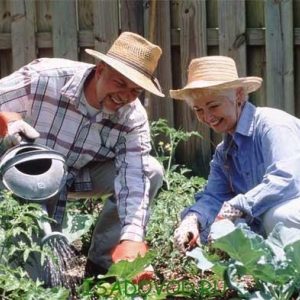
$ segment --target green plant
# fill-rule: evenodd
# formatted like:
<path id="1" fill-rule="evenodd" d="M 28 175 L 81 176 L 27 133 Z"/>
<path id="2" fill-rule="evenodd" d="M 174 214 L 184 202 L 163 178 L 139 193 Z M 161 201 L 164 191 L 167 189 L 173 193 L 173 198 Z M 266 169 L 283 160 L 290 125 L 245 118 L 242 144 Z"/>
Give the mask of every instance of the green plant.
<path id="1" fill-rule="evenodd" d="M 281 223 L 277 224 L 266 240 L 262 237 L 254 232 L 245 224 L 240 224 L 236 227 L 228 225 L 220 221 L 216 223 L 217 230 L 221 233 L 219 237 L 216 237 L 212 247 L 227 252 L 231 259 L 225 261 L 213 261 L 208 258 L 206 252 L 199 248 L 194 249 L 189 255 L 197 260 L 197 266 L 202 270 L 212 269 L 214 272 L 222 274 L 227 284 L 231 289 L 236 290 L 243 299 L 261 299 L 286 300 L 291 299 L 292 295 L 297 295 L 300 300 L 300 271 L 300 230 L 295 228 L 287 228 Z M 254 292 L 249 292 L 240 280 L 244 275 L 249 275 L 253 278 L 254 284 Z"/>
<path id="2" fill-rule="evenodd" d="M 117 300 L 142 299 L 138 296 L 143 295 L 143 299 L 152 300 L 166 299 L 166 295 L 163 291 L 159 295 L 155 294 L 155 290 L 143 292 L 143 284 L 137 284 L 132 282 L 134 278 L 148 266 L 156 255 L 155 251 L 151 250 L 143 257 L 139 256 L 133 261 L 121 261 L 114 264 L 110 267 L 107 274 L 98 276 L 98 279 L 87 278 L 81 286 L 77 288 L 77 292 L 81 300 L 86 300 L 95 299 L 92 297 L 97 297 L 97 299 L 113 299 Z M 151 283 L 148 280 L 147 283 Z"/>
<path id="3" fill-rule="evenodd" d="M 152 146 L 157 159 L 164 165 L 164 184 L 154 201 L 151 210 L 151 217 L 147 229 L 147 239 L 152 248 L 157 250 L 157 255 L 154 261 L 155 266 L 163 265 L 167 262 L 169 267 L 173 267 L 178 266 L 181 261 L 178 251 L 174 251 L 173 242 L 173 237 L 174 231 L 180 219 L 180 214 L 182 210 L 194 202 L 194 193 L 201 190 L 206 182 L 205 179 L 195 176 L 190 175 L 191 171 L 184 166 L 176 164 L 175 158 L 175 152 L 180 142 L 186 141 L 192 136 L 202 137 L 199 133 L 194 131 L 190 132 L 186 132 L 180 129 L 178 130 L 169 127 L 166 120 L 160 119 L 151 123 Z M 161 141 L 156 142 L 158 136 L 167 141 L 165 143 Z"/>
<path id="4" fill-rule="evenodd" d="M 38 280 L 33 281 L 29 275 L 27 269 L 31 267 L 34 262 L 42 267 L 47 257 L 51 257 L 51 253 L 46 249 L 42 248 L 37 239 L 41 234 L 41 230 L 39 225 L 46 217 L 43 213 L 41 205 L 32 203 L 20 203 L 20 200 L 16 199 L 8 191 L 2 191 L 0 195 L 0 247 L 1 251 L 0 256 L 0 291 L 1 299 L 68 299 L 69 291 L 62 287 L 50 288 L 44 288 L 43 283 Z M 39 261 L 36 261 L 37 257 Z"/>
<path id="5" fill-rule="evenodd" d="M 171 189 L 172 180 L 173 178 L 172 174 L 177 171 L 183 174 L 183 171 L 179 171 L 178 168 L 182 170 L 183 166 L 179 166 L 174 159 L 177 148 L 180 142 L 184 142 L 188 140 L 192 136 L 202 137 L 199 133 L 195 131 L 187 132 L 181 129 L 182 128 L 177 129 L 170 127 L 165 119 L 161 119 L 152 122 L 150 127 L 151 131 L 151 144 L 155 157 L 163 164 L 165 172 L 164 180 L 167 186 L 167 190 Z M 157 142 L 157 139 L 160 137 L 167 142 L 160 141 Z M 188 170 L 186 168 L 184 172 L 185 174 Z"/>

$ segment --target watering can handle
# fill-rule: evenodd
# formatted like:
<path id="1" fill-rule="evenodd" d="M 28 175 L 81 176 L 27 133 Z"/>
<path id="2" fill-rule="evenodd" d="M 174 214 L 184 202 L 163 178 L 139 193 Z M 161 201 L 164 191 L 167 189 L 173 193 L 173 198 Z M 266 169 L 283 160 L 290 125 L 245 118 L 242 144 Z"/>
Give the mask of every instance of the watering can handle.
<path id="1" fill-rule="evenodd" d="M 65 161 L 64 156 L 58 152 L 54 154 L 52 150 L 42 150 L 34 151 L 36 150 L 32 151 L 31 151 L 18 154 L 17 157 L 12 158 L 1 166 L 0 173 L 3 174 L 8 170 L 18 164 L 30 161 L 32 158 L 32 154 L 34 154 L 34 156 L 35 160 L 40 159 L 53 159 L 58 160 L 64 163 Z"/>
<path id="2" fill-rule="evenodd" d="M 20 137 L 21 135 L 21 140 L 20 145 L 29 144 L 33 144 L 35 141 L 35 139 L 29 138 L 27 136 L 26 137 L 24 133 L 19 133 Z"/>

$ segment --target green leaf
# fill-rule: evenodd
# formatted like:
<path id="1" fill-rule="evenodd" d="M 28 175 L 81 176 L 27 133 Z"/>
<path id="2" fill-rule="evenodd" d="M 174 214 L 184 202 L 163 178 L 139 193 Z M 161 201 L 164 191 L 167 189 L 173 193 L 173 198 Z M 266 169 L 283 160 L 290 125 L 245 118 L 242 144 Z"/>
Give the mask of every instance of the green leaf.
<path id="1" fill-rule="evenodd" d="M 236 278 L 240 278 L 240 274 L 237 267 L 234 263 L 233 263 L 229 265 L 225 273 L 225 279 L 228 286 L 230 288 L 239 292 L 239 294 L 243 296 L 244 297 L 243 299 L 247 298 L 251 295 L 250 294 L 245 288 L 245 284 L 243 282 L 235 281 Z"/>
<path id="2" fill-rule="evenodd" d="M 227 219 L 223 219 L 213 223 L 211 226 L 210 236 L 212 240 L 216 240 L 228 234 L 234 230 L 235 229 L 235 225 L 231 221 Z"/>
<path id="3" fill-rule="evenodd" d="M 94 219 L 92 215 L 88 214 L 85 215 L 81 214 L 73 214 L 67 213 L 64 219 L 63 228 L 62 232 L 66 237 L 70 243 L 78 239 L 84 234 L 88 232 L 93 223 Z"/>
<path id="4" fill-rule="evenodd" d="M 269 235 L 266 241 L 266 242 L 271 248 L 273 252 L 275 257 L 277 260 L 281 260 L 285 259 L 285 254 L 284 247 L 296 241 L 300 240 L 300 230 L 296 228 L 288 228 L 283 225 L 281 222 L 277 224 L 276 225 L 273 230 Z"/>
<path id="5" fill-rule="evenodd" d="M 249 300 L 275 300 L 275 298 L 270 294 L 271 293 L 258 291 L 254 293 L 249 297 Z"/>
<path id="6" fill-rule="evenodd" d="M 299 282 L 300 278 L 300 239 L 292 244 L 286 246 L 284 249 L 286 253 L 286 257 L 288 261 L 290 266 L 294 269 L 294 273 L 293 276 L 295 281 L 297 276 Z"/>
<path id="7" fill-rule="evenodd" d="M 107 274 L 103 276 L 101 276 L 101 280 L 102 278 L 113 277 L 117 277 L 118 280 L 123 281 L 121 280 L 126 280 L 130 281 L 137 275 L 143 271 L 150 265 L 152 260 L 155 256 L 156 255 L 155 251 L 151 250 L 150 250 L 146 253 L 145 257 L 141 257 L 140 255 L 133 261 L 129 261 L 123 260 L 116 263 L 112 265 L 109 269 Z"/>
<path id="8" fill-rule="evenodd" d="M 239 224 L 232 232 L 227 235 L 222 237 L 214 242 L 213 247 L 218 248 L 228 253 L 230 257 L 242 263 L 247 270 L 248 274 L 265 281 L 272 281 L 276 280 L 275 267 L 272 263 L 272 259 L 273 257 L 268 245 L 267 246 L 263 238 L 259 235 L 250 230 L 250 228 L 245 224 Z"/>
<path id="9" fill-rule="evenodd" d="M 215 265 L 212 263 L 204 256 L 203 251 L 201 248 L 197 247 L 191 251 L 187 251 L 186 254 L 189 257 L 195 258 L 197 267 L 203 271 L 209 270 Z"/>

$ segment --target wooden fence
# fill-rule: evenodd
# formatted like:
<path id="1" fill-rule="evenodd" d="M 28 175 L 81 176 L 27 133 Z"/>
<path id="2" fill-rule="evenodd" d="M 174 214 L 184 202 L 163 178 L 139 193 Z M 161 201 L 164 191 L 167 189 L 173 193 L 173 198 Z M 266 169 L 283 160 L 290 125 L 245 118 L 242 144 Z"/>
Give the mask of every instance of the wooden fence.
<path id="1" fill-rule="evenodd" d="M 92 48 L 105 53 L 120 32 L 129 30 L 140 34 L 160 45 L 163 50 L 163 55 L 156 73 L 167 97 L 163 99 L 146 94 L 144 104 L 148 111 L 150 120 L 161 118 L 168 119 L 169 125 L 186 130 L 198 130 L 203 136 L 202 140 L 193 138 L 179 149 L 177 156 L 178 162 L 186 164 L 199 174 L 204 176 L 208 173 L 209 161 L 214 150 L 212 145 L 220 141 L 220 137 L 198 123 L 190 109 L 181 101 L 172 100 L 169 96 L 169 90 L 178 88 L 186 83 L 187 67 L 192 58 L 208 55 L 220 54 L 231 56 L 236 60 L 240 76 L 262 76 L 264 80 L 262 88 L 251 96 L 250 100 L 257 105 L 262 106 L 266 105 L 283 109 L 292 114 L 300 117 L 300 46 L 300 0 L 144 0 L 0 0 L 0 76 L 4 77 L 37 57 L 60 57 L 89 62 L 95 62 L 84 52 L 84 48 Z"/>

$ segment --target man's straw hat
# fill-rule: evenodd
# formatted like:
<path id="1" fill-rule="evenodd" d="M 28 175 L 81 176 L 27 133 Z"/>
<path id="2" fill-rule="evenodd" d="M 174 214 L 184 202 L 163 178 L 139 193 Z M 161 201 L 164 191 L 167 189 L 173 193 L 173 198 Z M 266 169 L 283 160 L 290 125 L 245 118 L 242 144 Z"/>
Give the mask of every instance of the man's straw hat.
<path id="1" fill-rule="evenodd" d="M 115 41 L 106 54 L 106 55 L 91 49 L 85 49 L 86 52 L 94 57 L 103 61 L 136 84 L 148 91 L 156 95 L 163 97 L 165 96 L 162 92 L 158 80 L 153 75 L 162 52 L 160 47 L 151 43 L 144 38 L 134 33 L 128 32 L 123 32 Z"/>
<path id="2" fill-rule="evenodd" d="M 175 99 L 181 100 L 185 100 L 192 90 L 195 92 L 200 89 L 216 90 L 233 89 L 242 87 L 247 94 L 256 91 L 261 86 L 262 78 L 258 77 L 238 77 L 236 65 L 234 60 L 228 57 L 222 56 L 206 56 L 208 57 L 197 58 L 192 60 L 189 66 L 188 73 L 188 82 L 186 86 L 178 90 L 170 90 L 170 96 Z"/>

